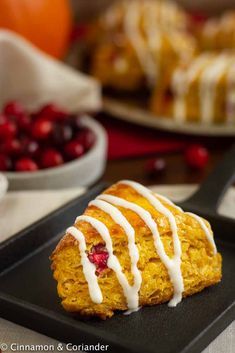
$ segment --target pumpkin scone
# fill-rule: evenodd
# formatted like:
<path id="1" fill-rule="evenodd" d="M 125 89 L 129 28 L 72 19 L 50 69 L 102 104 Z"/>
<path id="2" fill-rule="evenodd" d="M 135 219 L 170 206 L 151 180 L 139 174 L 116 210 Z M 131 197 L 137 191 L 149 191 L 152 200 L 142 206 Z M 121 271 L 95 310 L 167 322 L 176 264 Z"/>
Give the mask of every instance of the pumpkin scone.
<path id="1" fill-rule="evenodd" d="M 189 296 L 221 281 L 222 261 L 221 256 L 216 249 L 211 228 L 207 221 L 193 214 L 185 212 L 163 196 L 154 193 L 145 187 L 135 182 L 124 180 L 112 186 L 90 203 L 84 213 L 76 219 L 75 224 L 69 228 L 51 256 L 54 278 L 58 282 L 57 289 L 65 310 L 78 313 L 85 316 L 97 316 L 103 319 L 109 318 L 118 310 L 130 312 L 137 311 L 141 306 L 152 305 L 167 302 L 173 307 L 180 303 L 183 297 Z"/>
<path id="2" fill-rule="evenodd" d="M 166 90 L 159 90 L 157 87 L 151 98 L 151 110 L 157 115 L 174 119 L 176 122 L 183 123 L 187 121 L 194 122 L 201 122 L 207 124 L 223 123 L 235 125 L 235 52 L 224 51 L 220 53 L 212 52 L 205 52 L 194 58 L 190 64 L 186 66 L 179 66 L 172 75 L 171 83 Z"/>
<path id="3" fill-rule="evenodd" d="M 181 61 L 186 62 L 190 61 L 197 51 L 197 46 L 196 42 L 187 29 L 188 17 L 184 11 L 174 3 L 167 1 L 159 1 L 145 0 L 127 1 L 128 0 L 114 3 L 97 21 L 94 25 L 94 37 L 92 41 L 91 56 L 91 74 L 101 81 L 103 86 L 121 90 L 133 91 L 147 86 L 151 88 L 156 84 L 161 85 L 167 84 L 172 73 L 177 66 Z"/>

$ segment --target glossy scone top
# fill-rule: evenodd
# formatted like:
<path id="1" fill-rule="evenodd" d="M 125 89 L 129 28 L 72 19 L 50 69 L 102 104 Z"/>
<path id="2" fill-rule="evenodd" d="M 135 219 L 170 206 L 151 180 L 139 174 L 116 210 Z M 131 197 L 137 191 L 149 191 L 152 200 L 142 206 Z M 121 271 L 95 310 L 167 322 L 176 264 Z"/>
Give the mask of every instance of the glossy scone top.
<path id="1" fill-rule="evenodd" d="M 216 250 L 210 225 L 204 220 L 194 215 L 184 212 L 168 200 L 159 195 L 155 194 L 140 184 L 128 181 L 122 181 L 109 188 L 93 202 L 88 207 L 83 216 L 78 217 L 74 227 L 69 228 L 65 236 L 60 242 L 51 257 L 54 276 L 58 283 L 58 293 L 62 300 L 62 305 L 66 310 L 84 315 L 105 318 L 112 316 L 115 310 L 123 310 L 136 311 L 140 306 L 157 304 L 171 300 L 169 305 L 174 306 L 180 302 L 182 296 L 187 296 L 200 291 L 206 287 L 219 282 L 221 278 L 221 256 Z M 107 264 L 98 272 L 95 264 L 89 261 L 93 248 L 102 246 L 108 255 Z"/>

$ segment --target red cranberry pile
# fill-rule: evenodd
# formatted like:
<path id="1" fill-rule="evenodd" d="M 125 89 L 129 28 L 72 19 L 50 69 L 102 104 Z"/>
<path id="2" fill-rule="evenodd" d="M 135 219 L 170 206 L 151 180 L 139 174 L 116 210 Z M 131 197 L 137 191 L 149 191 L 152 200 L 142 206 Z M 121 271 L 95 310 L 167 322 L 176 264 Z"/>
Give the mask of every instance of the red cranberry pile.
<path id="1" fill-rule="evenodd" d="M 109 255 L 106 249 L 102 244 L 98 244 L 98 245 L 93 246 L 90 253 L 88 255 L 88 259 L 89 259 L 91 263 L 95 264 L 96 268 L 96 271 L 97 275 L 107 268 L 107 263 Z"/>
<path id="2" fill-rule="evenodd" d="M 64 111 L 54 104 L 47 104 L 39 111 L 29 115 L 22 105 L 19 102 L 13 101 L 6 104 L 0 116 L 0 171 L 13 171 L 22 172 L 54 167 L 61 165 L 66 162 L 80 157 L 88 151 L 93 145 L 95 141 L 95 134 L 81 123 L 81 116 L 77 116 L 71 115 Z"/>

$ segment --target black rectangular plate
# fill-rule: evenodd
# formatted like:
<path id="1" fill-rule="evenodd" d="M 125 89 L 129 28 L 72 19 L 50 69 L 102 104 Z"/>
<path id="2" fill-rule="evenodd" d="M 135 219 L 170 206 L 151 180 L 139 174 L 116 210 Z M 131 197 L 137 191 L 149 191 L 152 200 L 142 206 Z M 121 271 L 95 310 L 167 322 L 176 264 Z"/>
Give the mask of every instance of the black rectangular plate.
<path id="1" fill-rule="evenodd" d="M 77 215 L 81 214 L 89 201 L 102 191 L 105 185 L 100 185 L 88 193 L 74 200 L 23 231 L 0 246 L 0 316 L 39 332 L 57 339 L 61 342 L 71 342 L 75 344 L 93 344 L 100 343 L 109 345 L 108 352 L 183 353 L 199 352 L 204 348 L 226 327 L 233 321 L 235 314 L 235 282 L 234 278 L 235 262 L 235 244 L 227 244 L 222 242 L 223 232 L 221 228 L 221 240 L 216 233 L 218 249 L 223 255 L 223 278 L 221 283 L 184 300 L 175 308 L 169 308 L 166 304 L 143 308 L 139 311 L 128 316 L 118 313 L 111 318 L 105 321 L 94 319 L 84 321 L 73 315 L 65 312 L 61 306 L 56 291 L 56 282 L 52 279 L 49 257 L 56 244 L 66 228 L 72 224 Z"/>

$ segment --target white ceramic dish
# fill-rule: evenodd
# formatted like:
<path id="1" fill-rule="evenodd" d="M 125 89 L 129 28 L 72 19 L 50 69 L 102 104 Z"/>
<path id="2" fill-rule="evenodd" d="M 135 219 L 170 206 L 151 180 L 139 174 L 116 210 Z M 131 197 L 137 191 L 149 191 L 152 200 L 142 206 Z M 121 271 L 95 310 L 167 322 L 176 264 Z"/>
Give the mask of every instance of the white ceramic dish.
<path id="1" fill-rule="evenodd" d="M 96 134 L 96 141 L 92 149 L 82 157 L 76 160 L 67 163 L 59 167 L 42 170 L 35 172 L 10 172 L 4 173 L 8 180 L 10 190 L 22 190 L 55 189 L 69 188 L 79 186 L 88 186 L 95 182 L 102 174 L 106 165 L 107 143 L 107 138 L 106 133 L 102 126 L 97 121 L 87 116 L 83 121 L 83 124 L 91 129 Z"/>
<path id="2" fill-rule="evenodd" d="M 212 125 L 200 123 L 179 123 L 173 120 L 155 116 L 154 114 L 137 106 L 130 105 L 117 99 L 105 98 L 104 101 L 104 109 L 106 112 L 119 119 L 156 129 L 166 130 L 167 131 L 185 134 L 207 136 L 235 136 L 235 125 L 217 124 Z"/>
<path id="3" fill-rule="evenodd" d="M 7 191 L 8 187 L 8 182 L 6 177 L 1 173 L 0 174 L 0 202 L 1 200 L 5 195 Z"/>

